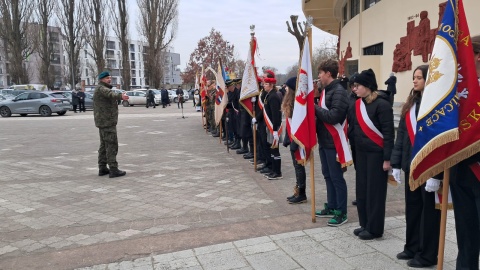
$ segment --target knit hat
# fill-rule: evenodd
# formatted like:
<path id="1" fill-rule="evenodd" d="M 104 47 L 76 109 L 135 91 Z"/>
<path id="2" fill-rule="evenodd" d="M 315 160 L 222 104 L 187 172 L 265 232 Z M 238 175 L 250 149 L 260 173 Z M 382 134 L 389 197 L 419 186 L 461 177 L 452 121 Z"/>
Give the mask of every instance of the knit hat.
<path id="1" fill-rule="evenodd" d="M 378 90 L 378 86 L 376 80 L 375 74 L 372 69 L 368 69 L 363 71 L 354 78 L 354 82 L 362 85 L 368 88 L 373 91 Z"/>
<path id="2" fill-rule="evenodd" d="M 288 86 L 289 89 L 295 91 L 296 89 L 296 87 L 297 77 L 293 77 L 289 78 L 285 83 L 287 87 Z"/>
<path id="3" fill-rule="evenodd" d="M 98 75 L 98 79 L 100 80 L 111 75 L 110 74 L 108 71 L 104 71 L 102 72 Z"/>

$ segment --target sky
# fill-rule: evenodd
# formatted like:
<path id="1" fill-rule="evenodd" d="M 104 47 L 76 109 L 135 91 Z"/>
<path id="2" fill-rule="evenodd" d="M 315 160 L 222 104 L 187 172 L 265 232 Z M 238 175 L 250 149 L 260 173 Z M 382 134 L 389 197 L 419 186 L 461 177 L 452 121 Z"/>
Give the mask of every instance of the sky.
<path id="1" fill-rule="evenodd" d="M 220 32 L 225 40 L 235 45 L 235 53 L 238 58 L 246 60 L 250 38 L 250 25 L 254 24 L 256 36 L 259 47 L 259 56 L 256 60 L 258 67 L 271 66 L 277 68 L 279 73 L 285 73 L 287 68 L 298 62 L 299 49 L 296 38 L 287 31 L 286 21 L 290 21 L 290 15 L 299 15 L 299 21 L 305 21 L 301 6 L 301 0 L 179 0 L 178 32 L 172 45 L 175 52 L 180 54 L 181 64 L 179 68 L 184 71 L 191 54 L 195 49 L 199 40 L 207 36 L 212 28 Z M 131 38 L 136 39 L 141 38 L 138 34 L 138 25 L 137 21 L 139 16 L 138 6 L 136 0 L 127 0 L 129 4 Z M 314 48 L 325 41 L 335 43 L 337 37 L 329 34 L 313 26 L 312 38 Z"/>

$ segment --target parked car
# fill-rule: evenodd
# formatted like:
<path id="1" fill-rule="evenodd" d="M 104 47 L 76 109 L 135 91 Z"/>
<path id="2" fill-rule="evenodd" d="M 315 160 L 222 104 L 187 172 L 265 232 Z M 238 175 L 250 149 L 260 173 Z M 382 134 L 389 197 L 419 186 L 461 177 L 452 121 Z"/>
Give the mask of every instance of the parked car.
<path id="1" fill-rule="evenodd" d="M 6 99 L 1 93 L 0 96 L 0 100 L 6 100 Z"/>
<path id="2" fill-rule="evenodd" d="M 129 99 L 122 102 L 123 106 L 125 107 L 137 105 L 146 105 L 146 93 L 143 91 L 126 91 L 126 93 L 129 97 Z M 156 95 L 155 97 L 155 104 L 158 105 L 160 104 L 161 100 L 159 97 L 158 99 Z"/>
<path id="3" fill-rule="evenodd" d="M 70 103 L 68 99 L 61 94 L 54 94 L 53 92 L 43 91 L 35 91 L 27 90 L 27 91 L 17 96 L 11 100 L 0 101 L 0 116 L 5 117 L 9 117 L 13 114 L 20 114 L 21 116 L 25 116 L 29 114 L 39 114 L 43 116 L 49 116 L 53 113 L 57 113 L 59 115 L 64 115 L 70 107 Z"/>
<path id="4" fill-rule="evenodd" d="M 7 95 L 12 95 L 12 91 L 13 93 L 14 89 L 0 89 L 0 94 L 4 96 Z"/>
<path id="5" fill-rule="evenodd" d="M 91 93 L 85 92 L 85 109 L 88 110 L 93 110 L 93 96 Z M 61 94 L 67 98 L 68 98 L 69 102 L 72 103 L 72 92 L 70 91 L 55 91 L 52 93 L 57 94 Z M 73 111 L 73 105 L 70 105 L 70 109 L 69 110 Z"/>

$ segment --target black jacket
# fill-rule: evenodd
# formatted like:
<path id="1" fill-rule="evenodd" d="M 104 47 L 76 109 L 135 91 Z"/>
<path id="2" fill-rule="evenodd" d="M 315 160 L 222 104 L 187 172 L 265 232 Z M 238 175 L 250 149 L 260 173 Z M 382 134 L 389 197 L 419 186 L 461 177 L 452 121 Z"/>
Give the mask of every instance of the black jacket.
<path id="1" fill-rule="evenodd" d="M 316 125 L 316 129 L 319 146 L 325 148 L 335 148 L 332 136 L 331 135 L 323 123 L 330 124 L 342 124 L 346 118 L 349 106 L 347 94 L 346 90 L 340 84 L 339 80 L 335 80 L 325 87 L 325 104 L 329 110 L 323 109 L 319 105 L 315 104 Z"/>
<path id="2" fill-rule="evenodd" d="M 396 90 L 396 86 L 397 78 L 395 76 L 390 76 L 387 80 L 386 82 L 385 80 L 385 85 L 387 85 L 387 90 L 386 90 L 390 95 L 394 95 L 398 92 Z"/>
<path id="3" fill-rule="evenodd" d="M 257 105 L 258 109 L 256 110 L 256 114 L 255 116 L 257 123 L 264 123 L 264 119 L 263 110 L 258 106 Z M 266 93 L 267 95 L 266 91 L 262 90 L 259 96 L 258 95 L 258 99 L 262 101 L 263 104 L 265 101 Z M 257 103 L 258 105 L 258 100 Z"/>
<path id="4" fill-rule="evenodd" d="M 403 171 L 408 172 L 410 171 L 412 143 L 410 139 L 406 125 L 405 117 L 401 117 L 394 146 L 392 153 L 391 160 L 390 159 L 392 168 L 399 169 L 403 169 Z M 417 117 L 420 106 L 421 98 L 415 100 L 416 106 L 416 115 Z M 408 112 L 406 116 L 408 117 Z"/>
<path id="5" fill-rule="evenodd" d="M 347 136 L 351 146 L 353 149 L 355 143 L 354 138 L 354 132 L 355 112 L 355 103 L 358 98 L 355 93 L 351 92 L 348 96 L 349 107 L 347 115 L 347 124 L 348 122 Z"/>
<path id="6" fill-rule="evenodd" d="M 238 111 L 240 108 L 239 100 L 240 96 L 240 89 L 239 91 L 236 87 L 232 92 L 229 91 L 227 92 L 228 102 L 226 106 L 227 109 L 234 109 Z"/>
<path id="7" fill-rule="evenodd" d="M 384 161 L 389 161 L 391 157 L 392 151 L 394 144 L 394 133 L 393 110 L 386 94 L 377 90 L 378 96 L 372 103 L 365 105 L 368 116 L 371 120 L 376 128 L 382 133 L 383 137 L 384 145 L 383 149 L 371 140 L 362 130 L 357 120 L 357 116 L 355 112 L 354 127 L 354 143 L 357 151 L 374 152 L 383 152 Z"/>
<path id="8" fill-rule="evenodd" d="M 286 147 L 290 146 L 290 151 L 294 152 L 294 151 L 298 150 L 299 146 L 298 145 L 295 141 L 291 141 L 290 138 L 288 134 L 285 134 L 285 136 L 283 140 L 283 146 Z"/>
<path id="9" fill-rule="evenodd" d="M 281 102 L 281 97 L 277 94 L 277 90 L 276 89 L 272 89 L 269 93 L 267 93 L 264 103 L 266 113 L 272 123 L 272 127 L 274 131 L 278 131 L 280 127 L 282 122 Z"/>

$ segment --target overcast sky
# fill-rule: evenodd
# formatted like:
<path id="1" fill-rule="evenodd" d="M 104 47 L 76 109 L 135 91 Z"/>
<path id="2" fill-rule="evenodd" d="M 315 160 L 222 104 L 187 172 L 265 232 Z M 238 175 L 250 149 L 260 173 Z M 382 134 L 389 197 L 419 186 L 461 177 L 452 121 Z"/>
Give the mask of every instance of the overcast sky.
<path id="1" fill-rule="evenodd" d="M 287 32 L 286 20 L 290 21 L 290 15 L 299 15 L 299 21 L 305 21 L 301 6 L 301 0 L 179 0 L 178 31 L 173 45 L 174 51 L 180 54 L 181 62 L 180 69 L 184 70 L 191 54 L 197 46 L 197 42 L 202 38 L 208 35 L 212 27 L 221 33 L 224 39 L 235 45 L 235 52 L 239 58 L 246 60 L 247 56 L 250 37 L 250 25 L 254 24 L 260 55 L 257 61 L 259 67 L 266 66 L 276 67 L 280 73 L 284 73 L 288 67 L 294 65 L 298 60 L 299 49 L 295 37 Z M 129 6 L 132 38 L 139 39 L 137 28 L 138 6 L 136 0 L 129 0 Z M 331 35 L 314 27 L 313 34 L 313 47 L 325 41 L 336 40 L 336 36 Z"/>

